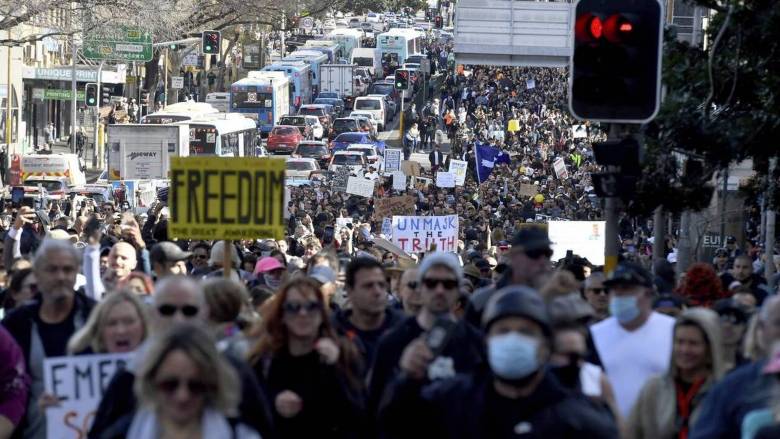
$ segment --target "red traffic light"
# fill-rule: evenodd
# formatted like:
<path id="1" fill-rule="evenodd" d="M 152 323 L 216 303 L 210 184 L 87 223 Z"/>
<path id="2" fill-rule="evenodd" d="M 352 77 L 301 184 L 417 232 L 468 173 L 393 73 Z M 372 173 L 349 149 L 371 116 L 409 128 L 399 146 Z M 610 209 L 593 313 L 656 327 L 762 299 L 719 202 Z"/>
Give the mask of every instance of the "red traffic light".
<path id="1" fill-rule="evenodd" d="M 612 14 L 606 21 L 604 25 L 604 37 L 609 41 L 613 43 L 618 43 L 627 41 L 633 34 L 634 24 L 629 19 L 629 18 L 622 14 Z"/>
<path id="2" fill-rule="evenodd" d="M 589 30 L 590 34 L 593 38 L 598 39 L 602 37 L 603 26 L 601 21 L 599 17 L 593 17 L 590 21 Z"/>

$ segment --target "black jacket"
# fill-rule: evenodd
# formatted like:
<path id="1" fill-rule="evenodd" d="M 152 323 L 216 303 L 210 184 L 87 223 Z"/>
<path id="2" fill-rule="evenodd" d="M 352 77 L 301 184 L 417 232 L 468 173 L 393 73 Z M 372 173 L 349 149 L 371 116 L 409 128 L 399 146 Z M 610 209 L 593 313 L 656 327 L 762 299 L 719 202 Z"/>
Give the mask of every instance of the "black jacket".
<path id="1" fill-rule="evenodd" d="M 115 374 L 106 389 L 95 414 L 93 424 L 88 434 L 88 439 L 100 439 L 106 437 L 122 437 L 113 432 L 107 436 L 106 432 L 122 431 L 124 423 L 128 422 L 127 417 L 131 418 L 138 406 L 134 391 L 135 374 L 127 370 L 122 370 Z M 225 355 L 225 357 L 235 369 L 241 381 L 241 401 L 239 407 L 239 420 L 253 428 L 265 439 L 275 437 L 270 407 L 252 371 L 244 361 Z"/>
<path id="2" fill-rule="evenodd" d="M 332 325 L 338 334 L 348 339 L 353 342 L 361 355 L 363 375 L 367 374 L 369 367 L 373 362 L 380 337 L 399 324 L 404 320 L 404 314 L 398 310 L 388 307 L 385 311 L 385 318 L 382 326 L 378 329 L 374 331 L 366 332 L 361 331 L 353 326 L 349 319 L 352 313 L 351 310 L 340 309 L 332 315 Z"/>
<path id="3" fill-rule="evenodd" d="M 461 439 L 489 438 L 494 439 L 521 437 L 529 439 L 540 438 L 604 439 L 619 438 L 614 421 L 607 411 L 594 405 L 586 397 L 572 393 L 565 389 L 547 372 L 535 391 L 526 398 L 514 401 L 498 396 L 493 387 L 493 375 L 485 368 L 475 373 L 465 374 L 425 386 L 418 382 L 403 378 L 396 379 L 388 388 L 380 413 L 380 426 L 385 434 L 392 437 L 414 438 Z"/>

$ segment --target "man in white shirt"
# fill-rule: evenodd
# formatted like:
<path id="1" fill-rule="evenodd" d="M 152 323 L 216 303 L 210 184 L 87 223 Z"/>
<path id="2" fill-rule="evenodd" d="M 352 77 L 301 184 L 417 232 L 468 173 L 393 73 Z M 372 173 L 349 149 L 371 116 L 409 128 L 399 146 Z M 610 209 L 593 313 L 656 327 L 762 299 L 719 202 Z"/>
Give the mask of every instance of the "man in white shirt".
<path id="1" fill-rule="evenodd" d="M 609 308 L 611 316 L 591 327 L 593 341 L 609 380 L 615 391 L 618 408 L 621 415 L 627 418 L 641 389 L 647 380 L 653 376 L 665 373 L 670 361 L 672 346 L 674 319 L 652 311 L 654 289 L 651 275 L 643 268 L 637 264 L 625 262 L 620 264 L 604 283 L 604 287 L 608 290 L 610 298 Z"/>

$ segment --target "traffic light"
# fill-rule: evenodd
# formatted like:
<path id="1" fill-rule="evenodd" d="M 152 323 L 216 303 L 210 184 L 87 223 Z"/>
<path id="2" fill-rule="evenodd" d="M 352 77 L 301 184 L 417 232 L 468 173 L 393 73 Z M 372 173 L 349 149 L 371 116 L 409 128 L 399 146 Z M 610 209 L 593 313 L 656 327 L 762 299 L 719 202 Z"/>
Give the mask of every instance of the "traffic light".
<path id="1" fill-rule="evenodd" d="M 658 112 L 660 97 L 663 9 L 660 0 L 581 0 L 576 4 L 573 52 L 570 63 L 569 100 L 570 111 L 576 118 L 610 122 L 643 123 L 653 119 Z"/>
<path id="2" fill-rule="evenodd" d="M 85 102 L 86 106 L 91 107 L 97 106 L 99 98 L 98 97 L 98 88 L 96 83 L 87 83 L 85 87 Z"/>
<path id="3" fill-rule="evenodd" d="M 100 105 L 103 106 L 110 105 L 111 101 L 111 95 L 113 92 L 113 87 L 111 86 L 101 86 L 100 95 Z"/>
<path id="4" fill-rule="evenodd" d="M 441 29 L 442 27 L 442 17 L 439 15 L 437 15 L 434 19 L 434 24 L 435 28 Z"/>
<path id="5" fill-rule="evenodd" d="M 399 90 L 409 90 L 409 77 L 410 79 L 409 71 L 404 69 L 399 69 L 395 71 L 395 88 Z"/>
<path id="6" fill-rule="evenodd" d="M 203 31 L 202 36 L 202 40 L 201 49 L 203 54 L 218 54 L 220 49 L 220 43 L 221 37 L 219 31 Z"/>

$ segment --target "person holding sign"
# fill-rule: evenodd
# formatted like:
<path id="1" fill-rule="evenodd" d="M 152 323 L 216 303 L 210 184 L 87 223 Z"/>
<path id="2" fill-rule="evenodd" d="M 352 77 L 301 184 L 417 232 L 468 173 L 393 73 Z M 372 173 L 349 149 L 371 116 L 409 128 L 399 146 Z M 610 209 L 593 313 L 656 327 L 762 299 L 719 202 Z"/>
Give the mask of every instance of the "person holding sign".
<path id="1" fill-rule="evenodd" d="M 162 335 L 149 347 L 139 371 L 135 391 L 140 407 L 132 414 L 121 419 L 101 437 L 109 439 L 118 438 L 136 439 L 185 437 L 197 439 L 218 438 L 231 438 L 260 439 L 258 433 L 248 426 L 231 419 L 236 414 L 240 393 L 240 380 L 234 369 L 219 353 L 210 334 L 199 326 L 181 323 Z"/>

